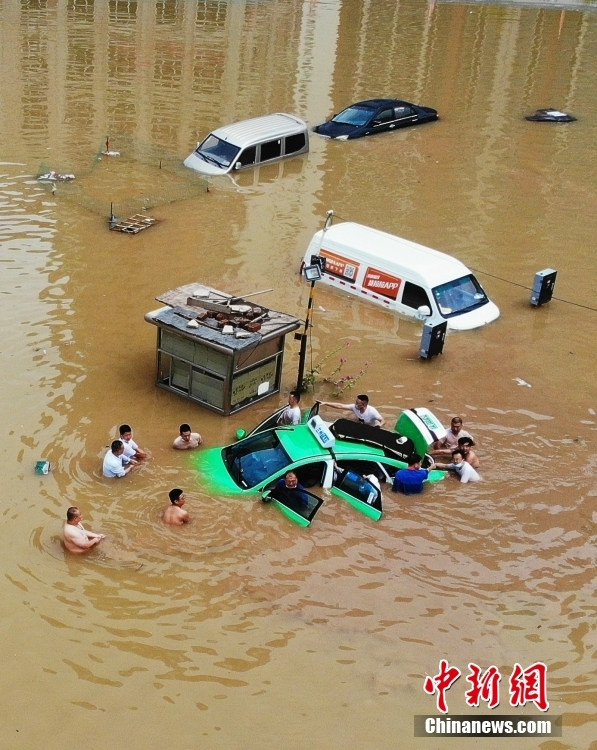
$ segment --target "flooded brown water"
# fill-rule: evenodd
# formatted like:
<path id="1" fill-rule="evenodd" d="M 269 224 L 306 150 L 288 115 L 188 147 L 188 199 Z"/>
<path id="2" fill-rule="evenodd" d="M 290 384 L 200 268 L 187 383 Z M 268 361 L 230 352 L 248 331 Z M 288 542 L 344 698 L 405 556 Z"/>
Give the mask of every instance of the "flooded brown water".
<path id="1" fill-rule="evenodd" d="M 466 665 L 497 666 L 502 675 L 500 713 L 539 713 L 533 704 L 510 709 L 506 682 L 515 664 L 546 663 L 549 715 L 564 715 L 561 739 L 517 739 L 518 748 L 596 748 L 596 532 L 595 244 L 597 182 L 592 160 L 597 134 L 596 75 L 597 13 L 532 7 L 349 1 L 27 2 L 0 0 L 0 246 L 3 335 L 1 350 L 3 446 L 1 747 L 62 749 L 76 741 L 91 748 L 361 748 L 462 747 L 462 739 L 427 740 L 413 737 L 413 716 L 436 713 L 435 700 L 422 687 L 444 657 L 464 674 L 448 694 L 450 713 L 489 713 L 464 703 Z M 236 294 L 273 288 L 262 303 L 302 318 L 309 289 L 296 273 L 304 248 L 331 208 L 339 217 L 373 226 L 454 254 L 472 268 L 502 311 L 498 321 L 478 331 L 449 334 L 442 357 L 419 359 L 420 325 L 317 285 L 310 362 L 317 362 L 349 339 L 346 369 L 366 370 L 347 400 L 364 390 L 392 425 L 403 408 L 426 405 L 446 423 L 457 413 L 477 439 L 483 481 L 473 487 L 446 480 L 413 500 L 386 493 L 383 518 L 375 524 L 329 494 L 313 525 L 304 531 L 261 502 L 206 495 L 188 457 L 169 449 L 180 422 L 189 421 L 210 446 L 231 442 L 238 426 L 250 427 L 284 401 L 296 378 L 297 344 L 288 340 L 282 394 L 225 419 L 155 387 L 155 329 L 143 320 L 159 293 L 196 280 Z M 180 163 L 211 127 L 267 112 L 292 111 L 314 125 L 350 102 L 375 95 L 394 95 L 439 109 L 438 123 L 348 144 L 313 137 L 309 155 L 205 185 Z M 153 458 L 134 475 L 115 482 L 101 478 L 101 458 L 121 422 L 129 422 Z M 73 503 L 82 508 L 86 525 L 109 536 L 99 548 L 80 558 L 66 555 L 60 543 L 62 518 Z M 185 528 L 163 528 L 159 514 L 174 486 L 184 487 L 194 522 Z M 146 208 L 160 223 L 135 237 L 107 231 L 110 203 L 121 217 Z M 533 275 L 544 267 L 558 270 L 554 300 L 539 309 L 529 304 Z M 542 106 L 570 110 L 579 120 L 567 125 L 529 123 L 523 118 Z M 77 176 L 73 183 L 40 184 L 35 176 L 51 169 Z M 303 400 L 332 399 L 332 388 L 320 379 Z M 32 471 L 42 457 L 53 464 L 48 477 Z M 99 158 L 107 140 L 120 157 Z M 482 739 L 482 747 L 503 748 L 502 739 Z"/>

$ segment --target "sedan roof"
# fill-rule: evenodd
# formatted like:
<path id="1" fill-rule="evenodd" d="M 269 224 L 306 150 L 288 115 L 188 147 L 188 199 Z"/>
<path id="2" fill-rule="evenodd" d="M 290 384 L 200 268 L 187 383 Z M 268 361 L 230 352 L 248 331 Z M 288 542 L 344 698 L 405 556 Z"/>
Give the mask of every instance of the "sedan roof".
<path id="1" fill-rule="evenodd" d="M 357 102 L 356 102 L 344 108 L 344 109 L 348 109 L 351 107 L 365 107 L 375 109 L 384 106 L 394 106 L 401 105 L 412 106 L 411 103 L 401 100 L 389 98 L 376 98 Z"/>

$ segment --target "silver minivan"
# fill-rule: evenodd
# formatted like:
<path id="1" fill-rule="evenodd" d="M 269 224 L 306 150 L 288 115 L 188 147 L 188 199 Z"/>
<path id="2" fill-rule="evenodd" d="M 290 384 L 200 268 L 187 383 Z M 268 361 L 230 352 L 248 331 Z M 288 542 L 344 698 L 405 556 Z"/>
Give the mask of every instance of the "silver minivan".
<path id="1" fill-rule="evenodd" d="M 221 175 L 236 170 L 249 168 L 309 152 L 308 128 L 304 121 L 292 115 L 283 113 L 275 113 L 224 126 L 211 132 L 184 161 L 184 165 L 206 175 Z"/>

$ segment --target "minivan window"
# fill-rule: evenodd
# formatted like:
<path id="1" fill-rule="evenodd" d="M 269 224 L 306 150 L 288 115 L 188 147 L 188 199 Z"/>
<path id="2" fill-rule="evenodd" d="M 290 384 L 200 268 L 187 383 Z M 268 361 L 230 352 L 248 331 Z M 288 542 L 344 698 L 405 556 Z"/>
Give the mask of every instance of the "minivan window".
<path id="1" fill-rule="evenodd" d="M 431 307 L 427 293 L 423 288 L 411 282 L 405 281 L 402 299 L 402 304 L 403 304 L 416 310 L 420 307 L 426 305 Z"/>
<path id="2" fill-rule="evenodd" d="M 286 137 L 285 148 L 285 154 L 287 155 L 298 152 L 304 149 L 306 145 L 306 134 L 303 132 L 297 134 Z"/>
<path id="3" fill-rule="evenodd" d="M 211 134 L 196 148 L 196 153 L 201 157 L 208 161 L 215 163 L 223 167 L 228 167 L 234 160 L 240 149 L 232 144 L 222 140 Z"/>
<path id="4" fill-rule="evenodd" d="M 476 308 L 488 302 L 488 299 L 476 278 L 472 274 L 446 283 L 434 288 L 433 293 L 439 310 L 443 317 L 448 318 Z"/>
<path id="5" fill-rule="evenodd" d="M 260 161 L 262 162 L 277 158 L 281 156 L 281 139 L 271 141 L 261 144 L 261 156 Z"/>
<path id="6" fill-rule="evenodd" d="M 254 165 L 256 162 L 256 154 L 257 150 L 256 146 L 252 146 L 244 149 L 240 155 L 238 161 L 241 167 L 246 167 Z"/>

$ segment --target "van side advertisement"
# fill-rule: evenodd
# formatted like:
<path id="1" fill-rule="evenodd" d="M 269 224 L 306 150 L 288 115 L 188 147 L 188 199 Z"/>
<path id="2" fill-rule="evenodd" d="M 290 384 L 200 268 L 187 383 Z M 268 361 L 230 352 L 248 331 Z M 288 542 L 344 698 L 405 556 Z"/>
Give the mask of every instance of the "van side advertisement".
<path id="1" fill-rule="evenodd" d="M 349 282 L 355 283 L 360 264 L 336 254 L 332 253 L 328 249 L 321 248 L 320 255 L 326 259 L 326 263 L 325 272 Z"/>
<path id="2" fill-rule="evenodd" d="M 396 301 L 402 280 L 399 278 L 378 270 L 372 267 L 368 267 L 363 282 L 363 288 L 369 291 Z"/>

